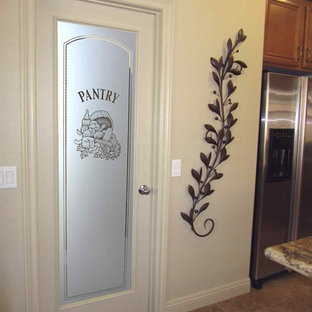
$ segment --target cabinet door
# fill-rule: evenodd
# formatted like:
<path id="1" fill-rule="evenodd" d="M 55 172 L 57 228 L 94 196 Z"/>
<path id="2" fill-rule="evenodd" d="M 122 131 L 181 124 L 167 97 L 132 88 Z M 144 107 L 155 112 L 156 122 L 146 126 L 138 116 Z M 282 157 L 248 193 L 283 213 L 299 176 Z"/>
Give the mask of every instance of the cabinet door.
<path id="1" fill-rule="evenodd" d="M 303 68 L 308 69 L 312 69 L 312 6 L 307 6 L 306 9 L 305 29 L 305 42 L 304 46 L 305 50 L 304 51 Z"/>
<path id="2" fill-rule="evenodd" d="M 276 64 L 283 67 L 300 68 L 302 63 L 303 54 L 304 16 L 304 6 L 298 3 L 286 0 L 269 0 L 267 5 L 266 26 L 265 30 L 264 53 L 264 63 L 269 63 L 268 65 Z"/>

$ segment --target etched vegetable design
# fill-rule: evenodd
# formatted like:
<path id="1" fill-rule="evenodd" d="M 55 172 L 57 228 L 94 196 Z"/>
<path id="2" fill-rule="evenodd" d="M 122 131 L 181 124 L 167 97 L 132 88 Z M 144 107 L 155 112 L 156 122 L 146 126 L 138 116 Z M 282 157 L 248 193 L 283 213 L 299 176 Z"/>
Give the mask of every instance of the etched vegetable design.
<path id="1" fill-rule="evenodd" d="M 233 59 L 238 52 L 237 48 L 246 38 L 241 28 L 238 33 L 234 43 L 228 38 L 225 57 L 221 56 L 218 60 L 212 57 L 210 59 L 211 65 L 213 66 L 212 77 L 217 86 L 217 90 L 212 92 L 216 95 L 215 104 L 208 104 L 209 110 L 216 115 L 215 120 L 221 125 L 217 128 L 210 124 L 205 124 L 205 141 L 209 144 L 211 151 L 206 154 L 201 151 L 200 156 L 203 166 L 198 170 L 192 169 L 191 174 L 195 181 L 196 186 L 188 185 L 188 192 L 192 201 L 192 206 L 188 215 L 181 211 L 181 217 L 190 225 L 193 232 L 200 237 L 207 237 L 213 230 L 216 222 L 211 218 L 205 218 L 204 223 L 205 233 L 199 233 L 195 226 L 195 221 L 201 213 L 203 213 L 209 206 L 209 202 L 203 203 L 203 200 L 214 192 L 211 185 L 212 181 L 222 178 L 223 174 L 217 171 L 217 167 L 231 156 L 227 153 L 226 146 L 233 141 L 234 137 L 232 136 L 231 129 L 238 120 L 233 115 L 234 110 L 239 106 L 237 102 L 233 103 L 231 97 L 236 89 L 232 80 L 233 76 L 239 76 L 247 66 L 243 61 Z"/>
<path id="2" fill-rule="evenodd" d="M 97 158 L 109 160 L 109 159 L 114 160 L 120 155 L 121 151 L 121 146 L 116 137 L 113 131 L 113 122 L 108 112 L 101 110 L 96 111 L 89 115 L 89 110 L 86 110 L 85 114 L 82 120 L 81 127 L 80 129 L 77 129 L 77 134 L 82 137 L 80 140 L 75 140 L 74 142 L 77 146 L 77 151 L 79 151 L 81 159 L 87 158 L 90 154 L 95 158 Z"/>

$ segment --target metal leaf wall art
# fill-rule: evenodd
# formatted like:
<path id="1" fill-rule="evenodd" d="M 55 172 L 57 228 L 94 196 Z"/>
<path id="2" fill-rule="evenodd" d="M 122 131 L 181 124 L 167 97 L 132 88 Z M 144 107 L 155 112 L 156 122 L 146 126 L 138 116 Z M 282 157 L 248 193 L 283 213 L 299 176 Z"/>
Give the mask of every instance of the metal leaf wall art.
<path id="1" fill-rule="evenodd" d="M 209 207 L 209 202 L 203 203 L 203 200 L 214 192 L 211 185 L 212 181 L 222 178 L 223 174 L 218 171 L 218 166 L 223 162 L 229 158 L 226 148 L 228 144 L 232 142 L 234 138 L 232 135 L 231 130 L 238 118 L 234 118 L 233 113 L 238 107 L 238 102 L 232 102 L 232 96 L 237 88 L 232 81 L 233 76 L 239 76 L 247 66 L 243 61 L 234 59 L 235 54 L 239 53 L 238 47 L 246 38 L 241 28 L 238 32 L 235 42 L 228 38 L 225 55 L 220 57 L 219 61 L 211 56 L 210 61 L 213 68 L 212 77 L 217 86 L 213 93 L 216 97 L 214 104 L 208 104 L 209 110 L 215 115 L 215 119 L 218 126 L 216 127 L 210 124 L 205 124 L 205 141 L 210 145 L 210 152 L 207 154 L 200 152 L 200 159 L 203 164 L 198 170 L 192 169 L 191 174 L 195 181 L 195 187 L 188 185 L 188 192 L 192 201 L 192 205 L 189 214 L 181 212 L 181 217 L 191 226 L 191 230 L 199 237 L 207 237 L 213 230 L 216 222 L 211 218 L 205 218 L 204 223 L 205 233 L 199 233 L 195 225 L 196 219 Z"/>

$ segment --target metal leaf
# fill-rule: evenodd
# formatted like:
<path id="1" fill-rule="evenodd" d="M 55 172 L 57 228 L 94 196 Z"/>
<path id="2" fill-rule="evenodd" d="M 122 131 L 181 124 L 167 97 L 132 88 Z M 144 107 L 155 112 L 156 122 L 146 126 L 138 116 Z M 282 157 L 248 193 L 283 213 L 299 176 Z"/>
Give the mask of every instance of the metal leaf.
<path id="1" fill-rule="evenodd" d="M 233 84 L 232 80 L 229 80 L 227 87 L 228 87 L 228 97 L 230 95 L 235 91 L 236 87 L 233 86 Z"/>
<path id="2" fill-rule="evenodd" d="M 223 174 L 222 173 L 218 173 L 216 174 L 211 178 L 210 182 L 214 180 L 222 178 Z"/>
<path id="3" fill-rule="evenodd" d="M 227 46 L 229 53 L 231 50 L 233 45 L 232 44 L 232 40 L 229 38 L 227 42 Z"/>
<path id="4" fill-rule="evenodd" d="M 208 157 L 208 163 L 210 164 L 211 159 L 212 155 L 211 151 L 210 154 L 209 152 L 207 159 Z"/>
<path id="5" fill-rule="evenodd" d="M 219 63 L 220 67 L 224 65 L 223 62 L 223 57 L 221 56 L 219 60 Z"/>
<path id="6" fill-rule="evenodd" d="M 212 104 L 208 104 L 209 109 L 213 112 L 219 115 L 220 117 L 220 110 L 216 105 Z"/>
<path id="7" fill-rule="evenodd" d="M 237 118 L 235 119 L 233 119 L 233 115 L 230 113 L 229 112 L 227 119 L 228 128 L 230 128 L 237 122 Z"/>
<path id="8" fill-rule="evenodd" d="M 217 69 L 218 71 L 220 68 L 220 64 L 219 63 L 215 58 L 211 57 L 210 60 L 211 63 L 213 67 Z"/>
<path id="9" fill-rule="evenodd" d="M 224 138 L 224 142 L 227 143 L 228 143 L 228 142 L 231 138 L 231 131 L 229 130 L 228 129 L 225 133 Z"/>
<path id="10" fill-rule="evenodd" d="M 190 185 L 188 187 L 188 191 L 190 195 L 192 198 L 193 200 L 195 197 L 195 192 L 194 188 Z"/>
<path id="11" fill-rule="evenodd" d="M 212 125 L 208 124 L 205 124 L 204 126 L 208 132 L 212 132 L 217 133 L 215 129 Z"/>
<path id="12" fill-rule="evenodd" d="M 211 189 L 211 187 L 210 183 L 207 183 L 205 186 L 203 193 L 204 197 L 208 196 L 214 192 L 215 191 Z"/>
<path id="13" fill-rule="evenodd" d="M 236 69 L 231 69 L 230 72 L 231 73 L 237 76 L 241 74 L 241 71 Z"/>
<path id="14" fill-rule="evenodd" d="M 191 218 L 186 214 L 182 212 L 181 213 L 181 217 L 187 222 L 191 225 L 193 224 L 191 223 L 193 223 Z"/>
<path id="15" fill-rule="evenodd" d="M 210 160 L 209 162 L 209 160 L 205 154 L 204 153 L 200 153 L 200 158 L 206 167 L 207 169 L 209 165 Z"/>
<path id="16" fill-rule="evenodd" d="M 210 183 L 208 183 L 205 185 L 204 192 L 205 195 L 210 192 L 211 188 Z"/>
<path id="17" fill-rule="evenodd" d="M 232 119 L 229 125 L 229 127 L 233 127 L 231 126 L 235 125 L 236 121 L 237 123 L 237 118 L 233 120 L 234 119 Z"/>
<path id="18" fill-rule="evenodd" d="M 215 191 L 213 190 L 211 190 L 205 194 L 205 196 L 209 196 L 210 195 Z"/>
<path id="19" fill-rule="evenodd" d="M 202 205 L 198 212 L 198 214 L 199 214 L 208 208 L 209 204 L 210 203 L 206 203 Z"/>
<path id="20" fill-rule="evenodd" d="M 216 99 L 216 105 L 218 108 L 220 112 L 220 103 L 218 99 Z"/>
<path id="21" fill-rule="evenodd" d="M 230 70 L 232 68 L 234 60 L 234 59 L 232 55 L 230 57 L 229 55 L 228 62 L 227 70 Z"/>
<path id="22" fill-rule="evenodd" d="M 218 134 L 218 139 L 221 140 L 222 140 L 222 139 L 224 135 L 224 130 L 225 129 L 221 128 Z"/>
<path id="23" fill-rule="evenodd" d="M 191 219 L 192 221 L 193 219 L 195 208 L 195 206 L 193 206 L 193 207 L 190 211 L 190 215 L 189 216 Z"/>
<path id="24" fill-rule="evenodd" d="M 239 40 L 243 37 L 243 29 L 241 29 L 238 31 L 238 35 L 237 36 Z"/>
<path id="25" fill-rule="evenodd" d="M 217 145 L 217 143 L 214 139 L 210 137 L 206 137 L 205 139 L 207 143 L 215 145 Z"/>
<path id="26" fill-rule="evenodd" d="M 221 150 L 220 157 L 220 163 L 226 160 L 230 155 L 225 154 L 228 152 L 226 152 L 226 148 L 224 148 Z"/>
<path id="27" fill-rule="evenodd" d="M 226 152 L 226 148 L 222 148 L 220 152 L 220 162 L 224 161 L 226 156 L 227 150 Z"/>
<path id="28" fill-rule="evenodd" d="M 192 169 L 191 172 L 192 175 L 195 180 L 199 183 L 201 178 L 199 173 L 194 169 Z"/>
<path id="29" fill-rule="evenodd" d="M 231 113 L 230 111 L 226 119 L 227 121 L 227 122 L 229 129 L 232 125 L 233 119 L 233 115 Z"/>
<path id="30" fill-rule="evenodd" d="M 220 81 L 218 75 L 214 72 L 212 72 L 212 74 L 213 78 L 218 85 L 219 85 Z"/>
<path id="31" fill-rule="evenodd" d="M 227 145 L 233 141 L 234 139 L 234 137 L 232 137 L 226 141 L 226 145 Z"/>
<path id="32" fill-rule="evenodd" d="M 234 62 L 238 64 L 243 68 L 247 68 L 248 67 L 245 62 L 238 60 L 237 60 Z"/>
<path id="33" fill-rule="evenodd" d="M 231 112 L 235 110 L 238 106 L 238 103 L 236 102 L 234 103 L 230 106 L 229 112 Z"/>

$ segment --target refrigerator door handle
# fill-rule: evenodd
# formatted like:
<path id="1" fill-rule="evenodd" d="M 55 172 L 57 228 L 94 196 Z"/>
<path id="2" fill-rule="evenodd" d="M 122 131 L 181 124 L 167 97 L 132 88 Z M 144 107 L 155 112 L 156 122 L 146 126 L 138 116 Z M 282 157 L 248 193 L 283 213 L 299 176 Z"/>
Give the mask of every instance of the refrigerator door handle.
<path id="1" fill-rule="evenodd" d="M 305 131 L 305 125 L 307 106 L 307 102 L 308 98 L 307 94 L 308 86 L 308 78 L 304 77 L 300 77 L 301 91 L 301 105 L 299 110 L 298 127 L 297 126 L 298 131 L 297 152 L 297 156 L 295 160 L 294 173 L 294 189 L 296 190 L 293 195 L 292 203 L 293 207 L 290 228 L 290 240 L 294 240 L 297 239 L 298 227 L 300 207 L 301 187 L 302 177 L 302 167 L 304 143 Z"/>

